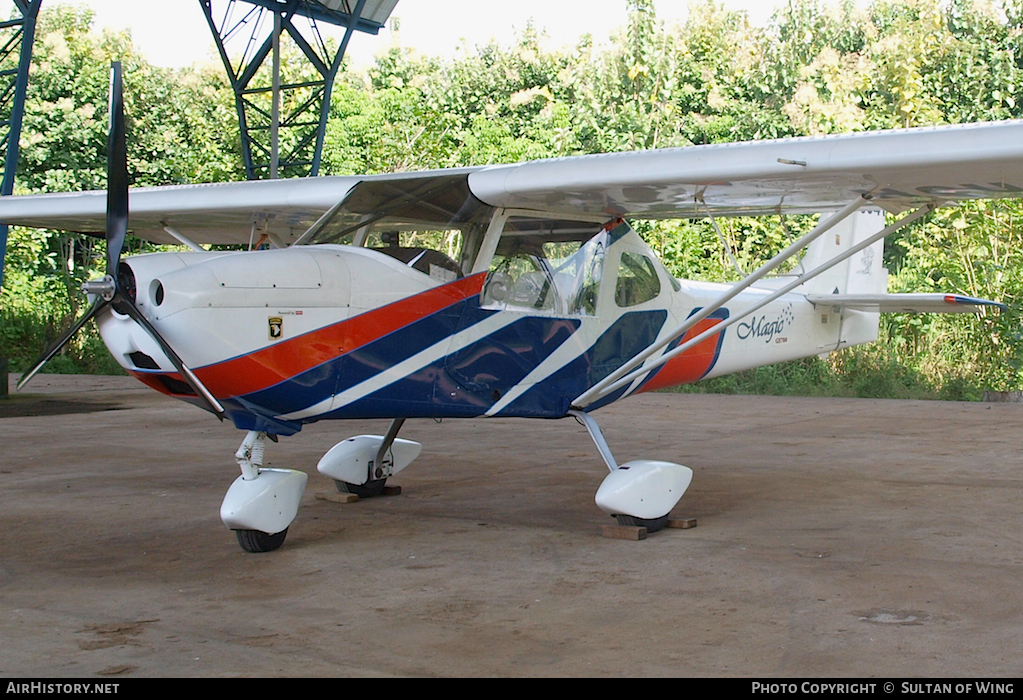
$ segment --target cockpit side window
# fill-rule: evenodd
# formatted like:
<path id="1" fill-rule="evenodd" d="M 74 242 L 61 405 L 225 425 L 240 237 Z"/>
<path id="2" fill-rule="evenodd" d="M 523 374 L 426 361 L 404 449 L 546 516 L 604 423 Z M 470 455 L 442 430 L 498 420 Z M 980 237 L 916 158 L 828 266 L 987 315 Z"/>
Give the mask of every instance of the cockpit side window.
<path id="1" fill-rule="evenodd" d="M 561 300 L 554 286 L 549 267 L 542 257 L 521 252 L 505 256 L 496 255 L 484 285 L 483 296 L 483 306 L 491 308 L 510 308 L 545 311 L 557 314 L 563 314 Z"/>

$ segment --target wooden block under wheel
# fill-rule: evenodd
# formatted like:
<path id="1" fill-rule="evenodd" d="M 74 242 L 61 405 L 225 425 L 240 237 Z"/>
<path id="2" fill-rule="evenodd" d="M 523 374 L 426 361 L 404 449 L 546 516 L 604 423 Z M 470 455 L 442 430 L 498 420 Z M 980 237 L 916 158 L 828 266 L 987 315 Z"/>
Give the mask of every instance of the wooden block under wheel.
<path id="1" fill-rule="evenodd" d="M 648 531 L 646 527 L 634 526 L 606 525 L 602 525 L 602 536 L 607 538 L 633 540 L 641 540 L 647 537 Z"/>

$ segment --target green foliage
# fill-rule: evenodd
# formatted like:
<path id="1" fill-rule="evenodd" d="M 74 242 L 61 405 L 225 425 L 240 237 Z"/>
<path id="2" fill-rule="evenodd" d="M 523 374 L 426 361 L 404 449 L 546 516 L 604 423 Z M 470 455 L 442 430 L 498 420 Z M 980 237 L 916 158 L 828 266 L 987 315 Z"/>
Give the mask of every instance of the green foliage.
<path id="1" fill-rule="evenodd" d="M 966 377 L 956 377 L 938 388 L 919 371 L 906 364 L 884 342 L 846 349 L 825 359 L 814 357 L 749 370 L 677 388 L 682 393 L 759 394 L 763 395 L 919 399 L 978 400 L 983 396 Z"/>
<path id="2" fill-rule="evenodd" d="M 679 387 L 677 391 L 681 393 L 753 394 L 787 396 L 844 396 L 848 395 L 837 376 L 832 372 L 828 364 L 819 358 L 815 357 L 748 370 L 703 381 L 696 384 Z"/>

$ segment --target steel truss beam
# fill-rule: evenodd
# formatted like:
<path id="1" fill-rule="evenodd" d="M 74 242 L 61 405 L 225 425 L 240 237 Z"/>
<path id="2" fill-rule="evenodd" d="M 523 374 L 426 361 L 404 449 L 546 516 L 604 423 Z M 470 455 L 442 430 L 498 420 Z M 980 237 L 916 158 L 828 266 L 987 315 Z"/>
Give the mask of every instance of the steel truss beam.
<path id="1" fill-rule="evenodd" d="M 333 83 L 351 37 L 355 30 L 376 34 L 380 26 L 361 17 L 367 0 L 351 0 L 347 12 L 332 10 L 318 3 L 295 0 L 225 0 L 222 12 L 215 12 L 212 0 L 199 0 L 235 94 L 246 176 L 249 180 L 318 175 Z M 308 78 L 282 82 L 280 58 L 281 39 L 289 39 L 306 61 L 302 72 L 309 74 Z M 321 32 L 322 23 L 346 27 L 344 37 L 336 49 L 328 44 Z M 227 47 L 229 40 L 235 49 L 244 40 L 242 52 L 232 58 Z M 308 24 L 306 35 L 297 27 Z M 260 70 L 269 62 L 269 70 Z"/>
<path id="2" fill-rule="evenodd" d="M 0 196 L 12 195 L 18 159 L 18 149 L 34 39 L 36 21 L 42 0 L 13 0 L 22 17 L 0 22 L 0 156 L 3 162 L 3 176 L 0 185 Z M 3 271 L 7 247 L 8 229 L 7 225 L 0 225 L 0 286 L 3 282 Z"/>

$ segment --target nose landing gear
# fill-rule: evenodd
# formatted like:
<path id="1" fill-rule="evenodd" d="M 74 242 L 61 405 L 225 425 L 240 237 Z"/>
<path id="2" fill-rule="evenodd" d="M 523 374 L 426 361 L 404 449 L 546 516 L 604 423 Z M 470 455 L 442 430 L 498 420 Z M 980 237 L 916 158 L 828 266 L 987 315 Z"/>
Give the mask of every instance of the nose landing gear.
<path id="1" fill-rule="evenodd" d="M 235 455 L 242 473 L 228 490 L 221 507 L 221 518 L 225 525 L 236 532 L 239 544 L 246 551 L 256 553 L 272 551 L 280 547 L 286 538 L 288 527 L 295 518 L 308 478 L 303 471 L 262 467 L 267 434 L 263 432 L 249 431 Z"/>

